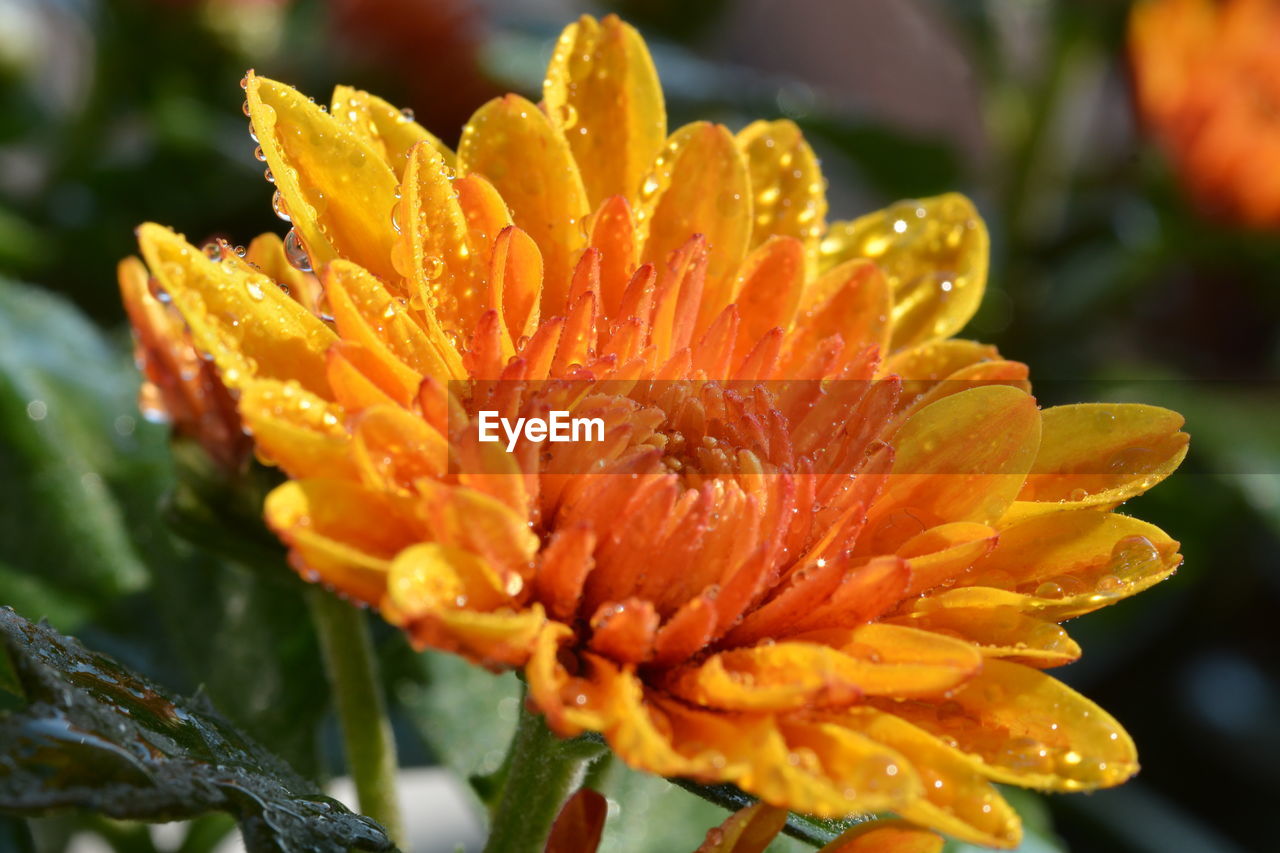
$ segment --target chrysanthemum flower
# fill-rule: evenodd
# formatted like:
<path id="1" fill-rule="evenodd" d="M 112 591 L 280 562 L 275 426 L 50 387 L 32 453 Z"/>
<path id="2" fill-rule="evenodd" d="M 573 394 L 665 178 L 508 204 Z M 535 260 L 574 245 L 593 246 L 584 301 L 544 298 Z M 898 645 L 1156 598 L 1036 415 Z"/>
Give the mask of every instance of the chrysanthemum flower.
<path id="1" fill-rule="evenodd" d="M 1179 546 L 1159 529 L 1113 510 L 1172 472 L 1186 451 L 1179 415 L 1143 405 L 1076 405 L 1040 410 L 1028 391 L 1025 367 L 976 342 L 953 338 L 979 306 L 986 274 L 988 235 L 972 204 L 958 195 L 909 202 L 848 222 L 825 224 L 824 182 L 812 151 L 790 121 L 756 122 L 738 133 L 701 121 L 668 133 L 661 89 L 641 37 L 617 19 L 582 19 L 565 30 L 549 67 L 541 106 L 512 94 L 483 105 L 465 129 L 456 155 L 382 100 L 342 87 L 328 112 L 287 86 L 249 74 L 246 109 L 292 226 L 283 251 L 324 285 L 314 312 L 282 292 L 273 274 L 227 252 L 215 261 L 158 224 L 139 229 L 145 262 L 231 390 L 259 454 L 291 477 L 267 499 L 266 514 L 300 572 L 378 610 L 419 644 L 451 650 L 492 668 L 523 667 L 531 701 L 560 735 L 599 731 L 626 763 L 658 774 L 734 784 L 774 805 L 827 817 L 884 810 L 973 842 L 1009 846 L 1019 839 L 1019 822 L 992 782 L 1068 791 L 1117 784 L 1137 770 L 1133 743 L 1112 717 L 1041 670 L 1074 660 L 1080 652 L 1058 623 L 1143 590 L 1175 571 Z M 603 443 L 480 443 L 475 422 L 482 409 L 517 417 L 559 408 L 606 422 Z"/>
<path id="2" fill-rule="evenodd" d="M 1207 210 L 1255 226 L 1280 226 L 1280 58 L 1275 46 L 1280 38 L 1280 4 L 1267 0 L 1147 0 L 1134 6 L 1129 26 L 1129 45 L 1136 97 L 1144 120 L 1168 153 L 1193 197 Z"/>

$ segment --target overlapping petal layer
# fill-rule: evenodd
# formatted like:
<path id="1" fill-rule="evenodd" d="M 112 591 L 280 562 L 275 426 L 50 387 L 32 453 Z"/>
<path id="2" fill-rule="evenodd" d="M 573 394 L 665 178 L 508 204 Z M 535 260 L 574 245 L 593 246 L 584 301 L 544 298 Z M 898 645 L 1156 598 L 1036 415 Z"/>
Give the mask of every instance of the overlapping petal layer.
<path id="1" fill-rule="evenodd" d="M 1040 671 L 1080 655 L 1058 622 L 1121 599 L 1169 575 L 1178 564 L 1177 542 L 1114 509 L 1168 475 L 1186 452 L 1177 414 L 1145 406 L 1037 408 L 1024 367 L 977 343 L 953 338 L 977 309 L 986 277 L 987 234 L 975 208 L 959 195 L 914 201 L 827 228 L 823 180 L 812 152 L 791 122 L 755 123 L 737 135 L 705 122 L 667 132 L 660 88 L 639 35 L 614 17 L 575 23 L 559 42 L 541 107 L 510 95 L 480 108 L 455 156 L 380 100 L 344 88 L 331 115 L 284 85 L 248 75 L 248 112 L 295 229 L 273 255 L 211 259 L 165 228 L 147 224 L 138 234 L 151 274 L 186 321 L 190 347 L 210 355 L 261 455 L 292 478 L 269 497 L 265 515 L 301 572 L 376 607 L 420 644 L 452 650 L 488 667 L 524 667 L 532 702 L 560 734 L 599 731 L 627 763 L 665 775 L 736 784 L 772 804 L 828 817 L 883 810 L 980 844 L 1015 845 L 1020 827 L 992 781 L 1074 790 L 1120 783 L 1137 769 L 1133 743 L 1103 711 Z M 600 440 L 487 442 L 479 436 L 482 411 L 513 420 L 558 411 L 600 420 Z"/>

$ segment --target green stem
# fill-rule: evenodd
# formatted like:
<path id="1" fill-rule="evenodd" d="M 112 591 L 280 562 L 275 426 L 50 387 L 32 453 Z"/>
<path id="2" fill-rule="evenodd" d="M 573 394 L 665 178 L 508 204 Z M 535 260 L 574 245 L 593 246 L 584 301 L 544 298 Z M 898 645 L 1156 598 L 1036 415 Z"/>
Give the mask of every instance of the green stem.
<path id="1" fill-rule="evenodd" d="M 518 726 L 510 749 L 508 766 L 501 794 L 493 814 L 489 839 L 484 849 L 485 853 L 539 853 L 543 850 L 552 825 L 564 803 L 582 781 L 587 765 L 601 754 L 603 747 L 598 741 L 581 738 L 563 741 L 550 731 L 543 716 L 522 704 Z"/>
<path id="2" fill-rule="evenodd" d="M 366 616 L 362 611 L 339 599 L 323 588 L 314 587 L 309 590 L 309 603 L 340 722 L 347 766 L 354 780 L 360 812 L 381 823 L 396 844 L 403 842 L 401 817 L 396 792 L 397 763 L 395 745 L 379 680 Z"/>

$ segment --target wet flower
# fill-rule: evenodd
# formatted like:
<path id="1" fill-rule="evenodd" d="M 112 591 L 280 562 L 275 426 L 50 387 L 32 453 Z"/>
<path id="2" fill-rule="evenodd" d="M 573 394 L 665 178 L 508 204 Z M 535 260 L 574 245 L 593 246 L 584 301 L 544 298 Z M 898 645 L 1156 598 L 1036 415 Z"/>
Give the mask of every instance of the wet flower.
<path id="1" fill-rule="evenodd" d="M 139 228 L 144 260 L 232 391 L 257 452 L 291 477 L 267 499 L 266 514 L 302 574 L 376 608 L 420 645 L 451 650 L 492 668 L 523 667 L 532 704 L 560 735 L 600 731 L 622 760 L 656 774 L 735 784 L 772 805 L 824 816 L 883 811 L 979 844 L 1015 845 L 1020 823 L 992 782 L 1071 792 L 1120 783 L 1138 769 L 1132 740 L 1106 712 L 1041 670 L 1075 660 L 1080 650 L 1058 623 L 1142 591 L 1176 570 L 1179 546 L 1159 529 L 1113 510 L 1171 473 L 1186 452 L 1178 414 L 1141 405 L 1036 406 L 1024 368 L 981 343 L 953 338 L 977 309 L 985 283 L 988 235 L 972 204 L 956 194 L 903 203 L 849 222 L 826 223 L 825 185 L 813 152 L 790 121 L 756 122 L 738 133 L 701 121 L 668 133 L 661 89 L 641 37 L 617 19 L 582 19 L 564 32 L 550 65 L 541 106 L 511 94 L 485 104 L 466 126 L 456 155 L 386 102 L 340 87 L 328 112 L 287 86 L 249 74 L 246 110 L 277 186 L 276 211 L 293 225 L 282 250 L 297 268 L 314 269 L 323 288 L 311 310 L 280 290 L 277 274 L 227 253 L 214 260 L 158 224 Z M 556 409 L 604 421 L 603 442 L 499 444 L 478 440 L 479 412 L 531 418 Z"/>
<path id="2" fill-rule="evenodd" d="M 1267 0 L 1148 0 L 1133 7 L 1129 28 L 1129 45 L 1136 96 L 1143 119 L 1170 156 L 1189 192 L 1207 210 L 1255 226 L 1274 227 L 1280 224 L 1280 55 L 1274 48 L 1280 33 L 1280 4 Z"/>

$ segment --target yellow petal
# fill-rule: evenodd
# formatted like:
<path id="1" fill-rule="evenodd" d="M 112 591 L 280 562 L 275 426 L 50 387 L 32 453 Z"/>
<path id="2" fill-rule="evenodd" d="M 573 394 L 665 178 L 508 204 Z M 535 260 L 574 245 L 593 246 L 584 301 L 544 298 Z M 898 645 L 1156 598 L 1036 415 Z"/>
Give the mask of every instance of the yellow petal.
<path id="1" fill-rule="evenodd" d="M 441 381 L 464 377 L 465 373 L 456 350 L 437 332 L 434 336 L 416 323 L 409 310 L 388 292 L 379 281 L 362 268 L 339 259 L 326 268 L 323 278 L 336 325 L 344 341 L 360 345 L 378 358 L 395 377 L 402 392 L 397 400 L 404 403 L 416 393 L 423 377 L 430 376 Z"/>
<path id="2" fill-rule="evenodd" d="M 337 338 L 330 329 L 290 298 L 268 277 L 255 272 L 244 263 L 224 263 L 212 260 L 169 229 L 148 222 L 137 229 L 140 248 L 150 270 L 186 320 L 196 347 L 212 355 L 227 386 L 237 388 L 256 376 L 293 381 L 318 394 L 328 395 L 324 352 Z"/>
<path id="3" fill-rule="evenodd" d="M 246 429 L 252 433 L 257 454 L 267 463 L 277 465 L 293 478 L 324 477 L 357 479 L 358 475 L 351 458 L 351 443 L 342 422 L 344 412 L 334 404 L 307 391 L 295 383 L 272 380 L 253 380 L 242 386 L 238 408 Z"/>
<path id="4" fill-rule="evenodd" d="M 319 314 L 318 299 L 321 293 L 317 279 L 293 267 L 288 261 L 283 242 L 277 234 L 268 231 L 253 239 L 246 250 L 245 261 L 272 279 L 296 301 L 313 314 Z"/>
<path id="5" fill-rule="evenodd" d="M 1120 725 L 1096 704 L 1044 673 L 1018 664 L 997 660 L 987 660 L 982 671 L 956 692 L 944 706 L 904 703 L 880 707 L 947 741 L 969 755 L 979 769 L 992 781 L 1059 791 L 1089 790 L 1121 784 L 1138 770 L 1135 745 Z"/>
<path id="6" fill-rule="evenodd" d="M 411 619 L 441 611 L 465 608 L 481 611 L 491 610 L 505 603 L 506 597 L 497 571 L 478 555 L 461 549 L 432 542 L 414 545 L 398 553 L 392 563 L 388 579 L 387 592 L 391 603 L 402 617 Z"/>
<path id="7" fill-rule="evenodd" d="M 909 537 L 944 522 L 967 521 L 989 524 L 1001 516 L 1018 492 L 1033 461 L 1040 441 L 1040 422 L 1035 400 L 1019 389 L 999 385 L 973 388 L 944 398 L 914 413 L 890 440 L 895 449 L 893 473 L 869 516 L 866 533 L 859 539 L 859 551 L 875 552 L 894 551 Z"/>
<path id="8" fill-rule="evenodd" d="M 386 586 L 386 574 L 396 553 L 416 538 L 411 527 L 399 517 L 385 496 L 351 481 L 324 479 L 307 479 L 287 482 L 273 490 L 266 499 L 264 512 L 267 523 L 292 550 L 294 563 L 308 579 L 317 580 L 369 604 L 379 604 Z"/>
<path id="9" fill-rule="evenodd" d="M 1185 457 L 1189 438 L 1181 429 L 1184 421 L 1181 415 L 1166 409 L 1148 405 L 1095 403 L 1052 407 L 1043 411 L 1043 437 L 1040 451 L 1019 499 L 1044 503 L 1057 502 L 1060 507 L 1113 506 L 1147 490 L 1172 473 Z"/>
<path id="10" fill-rule="evenodd" d="M 880 265 L 893 290 L 893 350 L 951 336 L 964 327 L 980 305 L 987 278 L 989 239 L 986 227 L 971 201 L 961 195 L 952 193 L 916 201 L 905 201 L 849 222 L 833 223 L 820 244 L 821 267 L 825 269 L 852 258 L 868 258 Z"/>
<path id="11" fill-rule="evenodd" d="M 575 254 L 584 245 L 584 219 L 589 213 L 585 188 L 567 141 L 537 106 L 514 94 L 489 101 L 475 113 L 464 129 L 458 153 L 459 174 L 481 174 L 492 183 L 510 208 L 515 223 L 538 243 L 545 266 L 545 277 L 541 300 L 542 316 L 563 315 Z"/>
<path id="12" fill-rule="evenodd" d="M 489 278 L 490 290 L 489 302 L 499 313 L 505 331 L 504 348 L 513 346 L 513 342 L 532 334 L 537 328 L 539 317 L 539 301 L 543 279 L 543 262 L 536 244 L 527 234 L 518 228 L 512 226 L 501 230 L 494 244 Z"/>
<path id="13" fill-rule="evenodd" d="M 331 113 L 336 120 L 349 126 L 363 137 L 370 146 L 383 153 L 385 160 L 398 178 L 403 177 L 409 150 L 418 142 L 426 142 L 439 153 L 451 168 L 455 162 L 453 152 L 436 137 L 415 121 L 407 110 L 398 109 L 383 99 L 364 91 L 348 86 L 340 85 L 335 87 L 331 104 Z"/>
<path id="14" fill-rule="evenodd" d="M 360 413 L 354 424 L 354 439 L 350 454 L 364 481 L 373 488 L 394 493 L 411 494 L 420 479 L 442 476 L 447 469 L 449 448 L 446 439 L 422 418 L 400 407 L 374 406 Z"/>
<path id="15" fill-rule="evenodd" d="M 826 227 L 825 217 L 827 212 L 826 187 L 817 159 L 800 130 L 790 119 L 772 121 L 756 120 L 737 134 L 736 141 L 747 161 L 753 198 L 754 217 L 751 246 L 758 246 L 774 235 L 796 237 L 805 247 L 808 267 L 811 273 L 816 263 L 818 240 Z"/>
<path id="16" fill-rule="evenodd" d="M 864 707 L 826 716 L 838 724 L 847 726 L 902 754 L 922 777 L 923 796 L 897 809 L 897 813 L 908 820 L 948 834 L 961 840 L 986 846 L 1013 847 L 1020 841 L 1021 827 L 1018 815 L 976 767 L 969 757 L 944 743 L 927 732 L 892 714 Z"/>
<path id="17" fill-rule="evenodd" d="M 734 813 L 719 826 L 709 831 L 702 845 L 694 853 L 762 853 L 786 823 L 787 811 L 759 802 Z"/>
<path id="18" fill-rule="evenodd" d="M 609 196 L 621 195 L 636 203 L 642 181 L 667 136 L 666 115 L 661 87 L 647 48 L 639 32 L 612 14 L 599 21 L 585 15 L 562 32 L 548 68 L 544 85 L 544 101 L 551 120 L 567 139 L 578 165 L 592 210 Z"/>
<path id="19" fill-rule="evenodd" d="M 479 664 L 495 670 L 524 665 L 528 661 L 536 639 L 547 623 L 541 604 L 534 603 L 527 611 L 505 607 L 489 612 L 481 612 L 470 609 L 447 609 L 425 614 L 406 628 L 419 648 L 428 646 L 461 655 Z"/>
<path id="20" fill-rule="evenodd" d="M 290 220 L 306 246 L 314 270 L 336 257 L 351 259 L 389 282 L 397 276 L 390 259 L 394 232 L 389 226 L 397 185 L 396 175 L 378 150 L 372 147 L 359 132 L 323 111 L 292 87 L 248 73 L 246 93 L 252 127 L 268 163 Z"/>
<path id="21" fill-rule="evenodd" d="M 725 127 L 697 121 L 674 132 L 642 187 L 642 204 L 636 215 L 647 235 L 641 259 L 664 269 L 670 255 L 685 245 L 694 234 L 704 234 L 709 251 L 709 261 L 695 336 L 707 327 L 735 297 L 736 274 L 749 246 L 751 231 L 750 181 L 744 159 Z"/>
<path id="22" fill-rule="evenodd" d="M 1140 592 L 1169 576 L 1181 562 L 1178 543 L 1157 527 L 1127 516 L 1088 509 L 1034 516 L 1003 527 L 996 548 L 972 567 L 962 580 L 962 585 L 1012 589 L 1035 599 L 1028 603 L 1047 617 L 1056 620 L 1085 613 Z"/>
<path id="23" fill-rule="evenodd" d="M 479 315 L 488 305 L 485 278 L 487 272 L 489 242 L 472 233 L 455 187 L 455 174 L 436 149 L 426 144 L 419 144 L 409 154 L 403 180 L 397 223 L 401 232 L 396 266 L 411 283 L 411 304 L 422 311 L 429 327 L 442 326 L 447 339 L 462 340 L 466 338 Z"/>
<path id="24" fill-rule="evenodd" d="M 888 622 L 962 638 L 976 644 L 982 655 L 1001 658 L 1040 668 L 1049 668 L 1073 662 L 1080 657 L 1081 649 L 1060 625 L 1024 614 L 1019 606 L 1012 604 L 985 606 L 947 606 L 946 601 L 927 595 L 916 603 L 910 613 L 892 618 Z"/>

